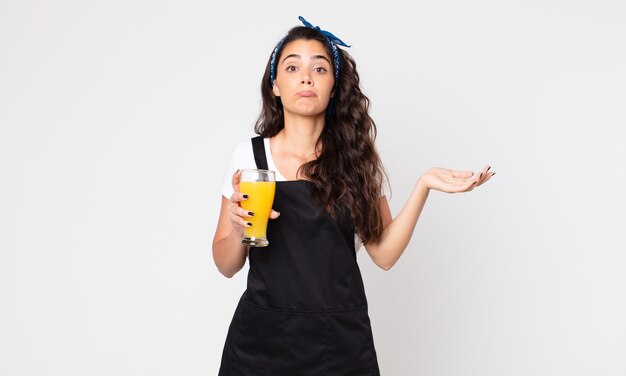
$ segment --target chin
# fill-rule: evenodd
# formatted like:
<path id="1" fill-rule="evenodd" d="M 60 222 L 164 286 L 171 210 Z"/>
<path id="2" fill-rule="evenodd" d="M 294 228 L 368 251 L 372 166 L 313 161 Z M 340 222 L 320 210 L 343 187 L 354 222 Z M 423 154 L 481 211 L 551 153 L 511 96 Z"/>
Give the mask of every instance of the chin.
<path id="1" fill-rule="evenodd" d="M 301 116 L 313 117 L 317 117 L 325 114 L 326 108 L 321 109 L 317 108 L 297 108 L 295 109 L 286 109 L 286 111 L 294 115 Z"/>

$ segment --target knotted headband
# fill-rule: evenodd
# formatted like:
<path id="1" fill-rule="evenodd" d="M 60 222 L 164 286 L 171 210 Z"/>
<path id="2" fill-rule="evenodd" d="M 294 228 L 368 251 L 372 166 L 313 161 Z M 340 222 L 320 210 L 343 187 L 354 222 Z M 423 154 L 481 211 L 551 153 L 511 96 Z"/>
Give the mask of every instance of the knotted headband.
<path id="1" fill-rule="evenodd" d="M 337 82 L 339 76 L 340 62 L 339 54 L 337 46 L 338 45 L 345 47 L 351 47 L 330 32 L 323 30 L 318 26 L 314 26 L 301 16 L 298 17 L 305 27 L 319 31 L 326 39 L 332 51 L 333 57 L 334 72 L 335 82 Z M 273 85 L 276 78 L 276 61 L 278 53 L 285 41 L 286 37 L 284 37 L 276 46 L 272 54 L 270 64 L 270 85 Z"/>

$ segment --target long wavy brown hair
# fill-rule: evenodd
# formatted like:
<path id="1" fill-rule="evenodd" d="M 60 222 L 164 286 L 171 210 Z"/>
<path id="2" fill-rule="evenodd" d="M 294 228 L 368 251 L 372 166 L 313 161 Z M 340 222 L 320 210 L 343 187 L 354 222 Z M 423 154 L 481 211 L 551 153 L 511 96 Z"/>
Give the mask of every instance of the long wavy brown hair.
<path id="1" fill-rule="evenodd" d="M 327 108 L 325 125 L 316 146 L 320 151 L 318 158 L 300 166 L 299 173 L 313 183 L 312 192 L 313 200 L 327 209 L 334 218 L 338 211 L 348 210 L 351 222 L 364 244 L 378 241 L 383 230 L 382 217 L 379 207 L 379 199 L 383 191 L 384 169 L 375 147 L 375 140 L 377 132 L 375 123 L 368 113 L 369 100 L 360 90 L 360 79 L 356 69 L 356 63 L 346 51 L 339 49 L 340 60 L 339 76 L 335 83 L 334 94 Z M 270 78 L 270 55 L 261 86 L 263 108 L 255 126 L 255 132 L 265 138 L 276 136 L 284 127 L 284 115 L 281 99 L 273 94 Z M 331 48 L 324 36 L 315 29 L 304 27 L 295 27 L 290 30 L 277 54 L 276 61 L 280 61 L 281 52 L 287 44 L 296 40 L 317 40 L 324 45 L 329 57 L 333 56 Z"/>

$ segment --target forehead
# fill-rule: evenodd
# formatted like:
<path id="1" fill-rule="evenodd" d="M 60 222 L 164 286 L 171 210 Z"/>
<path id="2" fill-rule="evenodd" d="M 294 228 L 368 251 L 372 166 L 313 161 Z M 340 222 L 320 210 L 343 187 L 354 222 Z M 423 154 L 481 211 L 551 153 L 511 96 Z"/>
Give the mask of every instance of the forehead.
<path id="1" fill-rule="evenodd" d="M 299 40 L 292 41 L 286 44 L 283 48 L 281 52 L 281 58 L 284 56 L 295 55 L 299 55 L 303 57 L 307 57 L 319 55 L 325 56 L 326 58 L 330 60 L 330 56 L 326 50 L 325 46 L 320 42 L 316 40 L 311 40 L 297 39 Z"/>

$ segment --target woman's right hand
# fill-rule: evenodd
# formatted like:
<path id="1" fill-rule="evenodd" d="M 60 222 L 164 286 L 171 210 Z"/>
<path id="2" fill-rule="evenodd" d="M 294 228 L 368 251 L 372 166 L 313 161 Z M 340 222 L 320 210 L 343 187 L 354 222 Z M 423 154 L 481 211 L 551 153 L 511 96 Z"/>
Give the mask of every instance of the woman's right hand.
<path id="1" fill-rule="evenodd" d="M 249 197 L 240 191 L 239 185 L 241 176 L 241 171 L 239 170 L 233 174 L 232 180 L 232 184 L 234 191 L 229 200 L 230 200 L 229 208 L 230 218 L 233 228 L 237 236 L 243 236 L 244 228 L 252 226 L 246 219 L 246 217 L 250 217 L 255 214 L 247 211 L 240 206 L 240 202 L 245 200 Z M 270 215 L 270 219 L 276 219 L 281 214 L 272 209 Z"/>

